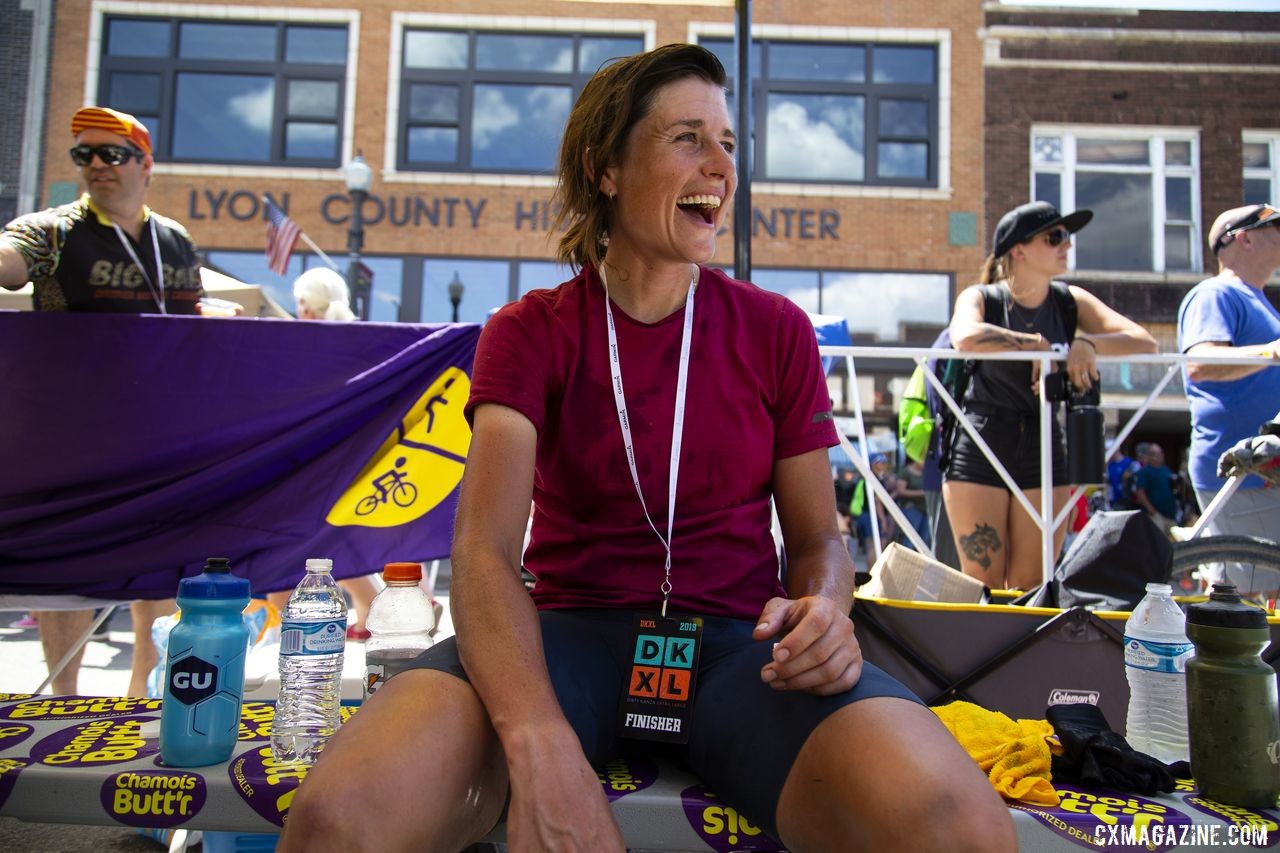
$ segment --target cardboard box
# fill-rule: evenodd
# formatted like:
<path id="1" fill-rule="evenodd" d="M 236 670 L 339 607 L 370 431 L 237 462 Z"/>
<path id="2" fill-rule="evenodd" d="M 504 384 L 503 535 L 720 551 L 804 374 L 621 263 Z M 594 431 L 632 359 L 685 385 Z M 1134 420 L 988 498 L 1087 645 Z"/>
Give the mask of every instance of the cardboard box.
<path id="1" fill-rule="evenodd" d="M 984 588 L 982 583 L 944 564 L 894 542 L 887 547 L 871 569 L 872 579 L 858 591 L 862 594 L 874 597 L 904 600 L 962 603 L 977 603 L 982 601 Z"/>

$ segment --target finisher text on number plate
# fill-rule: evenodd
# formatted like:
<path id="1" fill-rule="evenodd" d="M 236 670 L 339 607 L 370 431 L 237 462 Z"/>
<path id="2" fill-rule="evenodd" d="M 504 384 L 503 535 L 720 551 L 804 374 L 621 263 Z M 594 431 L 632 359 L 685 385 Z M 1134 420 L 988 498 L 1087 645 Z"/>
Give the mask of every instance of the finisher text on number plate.
<path id="1" fill-rule="evenodd" d="M 666 617 L 655 613 L 638 615 L 636 625 L 633 662 L 628 683 L 621 703 L 619 735 L 625 737 L 679 743 L 687 743 L 689 736 L 689 715 L 694 692 L 703 625 L 701 618 L 671 614 Z"/>

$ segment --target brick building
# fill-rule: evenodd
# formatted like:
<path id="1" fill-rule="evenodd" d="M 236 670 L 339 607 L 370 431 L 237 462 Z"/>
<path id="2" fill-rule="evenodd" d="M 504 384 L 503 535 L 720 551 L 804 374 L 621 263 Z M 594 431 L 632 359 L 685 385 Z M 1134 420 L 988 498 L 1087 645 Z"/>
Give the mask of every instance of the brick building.
<path id="1" fill-rule="evenodd" d="M 1227 208 L 1274 198 L 1280 185 L 1280 92 L 1275 85 L 1280 69 L 1280 15 L 1266 13 L 1067 10 L 986 4 L 984 29 L 986 178 L 985 235 L 990 235 L 1001 213 L 1033 197 L 1053 201 L 1060 209 L 1093 208 L 1096 219 L 1077 237 L 1070 279 L 1150 328 L 1165 352 L 1176 352 L 1176 310 L 1188 289 L 1218 268 L 1204 237 L 1216 216 Z M 1145 437 L 1161 439 L 1174 455 L 1185 445 L 1188 420 L 1177 380 L 1162 407 L 1144 422 Z M 1104 375 L 1104 388 L 1118 392 L 1126 382 L 1147 388 L 1155 372 L 1135 366 L 1129 375 Z"/>
<path id="2" fill-rule="evenodd" d="M 449 282 L 465 284 L 459 317 L 472 322 L 531 288 L 555 283 L 567 276 L 550 262 L 552 168 L 560 127 L 576 92 L 602 60 L 676 40 L 703 42 L 731 64 L 736 13 L 731 0 L 623 4 L 612 0 L 437 0 L 424 4 L 377 0 L 359 4 L 322 0 L 276 8 L 248 2 L 123 2 L 119 0 L 57 0 L 52 7 L 52 51 L 31 63 L 49 76 L 45 110 L 25 131 L 39 134 L 39 163 L 23 163 L 39 179 L 33 208 L 74 198 L 78 175 L 67 158 L 66 120 L 78 106 L 110 104 L 138 115 L 155 135 L 157 165 L 150 199 L 155 208 L 186 223 L 212 266 L 265 287 L 281 304 L 292 306 L 288 283 L 306 266 L 323 262 L 301 242 L 286 276 L 275 276 L 265 267 L 263 194 L 270 195 L 345 272 L 351 206 L 342 169 L 358 151 L 374 170 L 364 206 L 364 263 L 373 271 L 372 319 L 439 322 L 450 318 Z M 955 284 L 969 279 L 982 260 L 979 229 L 983 197 L 981 5 L 971 0 L 918 3 L 754 1 L 753 281 L 789 295 L 809 310 L 846 315 L 859 341 L 927 340 L 948 320 Z M 725 231 L 716 258 L 733 266 L 732 231 Z M 882 377 L 876 394 L 887 411 L 892 401 Z"/>

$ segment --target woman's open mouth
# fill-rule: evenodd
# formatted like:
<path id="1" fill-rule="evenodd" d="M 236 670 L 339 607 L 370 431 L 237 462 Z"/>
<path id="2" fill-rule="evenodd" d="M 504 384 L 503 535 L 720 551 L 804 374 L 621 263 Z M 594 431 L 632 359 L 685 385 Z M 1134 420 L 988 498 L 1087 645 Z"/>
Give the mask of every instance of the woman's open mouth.
<path id="1" fill-rule="evenodd" d="M 677 200 L 677 206 L 688 215 L 697 217 L 707 224 L 712 224 L 715 211 L 721 206 L 721 200 L 718 196 L 707 194 L 701 194 L 682 197 Z"/>

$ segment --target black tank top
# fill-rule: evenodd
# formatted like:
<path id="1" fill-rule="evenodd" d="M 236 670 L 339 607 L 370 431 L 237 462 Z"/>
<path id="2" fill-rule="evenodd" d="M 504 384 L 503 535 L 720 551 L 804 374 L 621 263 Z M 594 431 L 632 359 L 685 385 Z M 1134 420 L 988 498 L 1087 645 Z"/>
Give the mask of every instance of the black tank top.
<path id="1" fill-rule="evenodd" d="M 990 361 L 978 361 L 965 396 L 965 404 L 976 403 L 1033 414 L 1038 410 L 1039 398 L 1031 391 L 1031 363 L 1027 361 Z M 1055 351 L 1065 352 L 1069 347 L 1067 325 L 1058 301 L 1049 290 L 1042 305 L 1030 309 L 1013 304 L 1007 284 L 998 285 L 1003 305 L 1002 315 L 989 321 L 1018 332 L 1030 334 L 1039 333 L 1052 344 Z"/>

